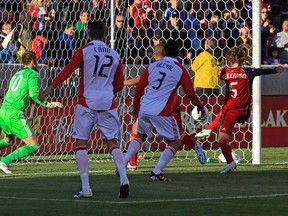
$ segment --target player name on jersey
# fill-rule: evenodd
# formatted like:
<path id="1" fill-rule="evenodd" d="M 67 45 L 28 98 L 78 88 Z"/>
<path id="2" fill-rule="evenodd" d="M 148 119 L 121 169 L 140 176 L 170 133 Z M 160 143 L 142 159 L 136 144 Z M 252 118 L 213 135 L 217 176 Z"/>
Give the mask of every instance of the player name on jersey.
<path id="1" fill-rule="evenodd" d="M 94 47 L 94 51 L 98 53 L 99 52 L 103 52 L 110 53 L 111 49 L 106 47 L 98 46 L 96 47 Z"/>
<path id="2" fill-rule="evenodd" d="M 171 71 L 173 70 L 173 66 L 169 64 L 165 63 L 158 63 L 157 62 L 156 67 L 164 68 L 167 69 Z"/>
<path id="3" fill-rule="evenodd" d="M 242 79 L 246 79 L 247 77 L 247 75 L 245 73 L 241 74 L 243 73 L 238 74 L 240 73 L 229 73 L 225 74 L 225 79 L 238 79 L 238 78 Z"/>

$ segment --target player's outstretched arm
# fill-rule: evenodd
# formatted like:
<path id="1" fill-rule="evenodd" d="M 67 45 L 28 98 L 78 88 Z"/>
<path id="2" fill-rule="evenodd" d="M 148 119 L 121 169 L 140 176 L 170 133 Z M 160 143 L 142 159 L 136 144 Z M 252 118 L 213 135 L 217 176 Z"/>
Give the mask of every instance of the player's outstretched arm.
<path id="1" fill-rule="evenodd" d="M 141 76 L 136 76 L 138 77 L 135 77 L 131 79 L 129 79 L 124 81 L 124 86 L 130 86 L 137 85 L 139 82 Z"/>
<path id="2" fill-rule="evenodd" d="M 54 88 L 51 84 L 49 87 L 48 85 L 48 89 L 47 87 L 43 92 L 40 93 L 38 99 L 42 101 L 45 101 L 46 96 L 50 94 Z"/>

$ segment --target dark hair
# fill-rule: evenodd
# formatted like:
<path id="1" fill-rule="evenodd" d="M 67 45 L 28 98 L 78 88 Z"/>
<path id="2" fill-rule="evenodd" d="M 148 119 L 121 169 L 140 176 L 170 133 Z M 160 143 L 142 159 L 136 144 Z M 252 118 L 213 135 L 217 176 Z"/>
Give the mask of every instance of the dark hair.
<path id="1" fill-rule="evenodd" d="M 32 62 L 30 61 L 37 61 L 37 59 L 35 53 L 31 51 L 25 51 L 27 52 L 23 53 L 22 57 L 22 61 L 23 65 L 28 65 Z"/>
<path id="2" fill-rule="evenodd" d="M 179 53 L 180 47 L 178 42 L 174 40 L 169 40 L 165 45 L 165 50 L 166 56 L 173 57 L 178 57 Z"/>
<path id="3" fill-rule="evenodd" d="M 243 65 L 247 58 L 247 53 L 244 47 L 242 46 L 238 46 L 231 48 L 227 53 L 226 57 L 227 61 L 233 63 L 231 64 L 235 63 L 238 63 L 239 65 L 239 67 Z"/>
<path id="4" fill-rule="evenodd" d="M 88 27 L 91 39 L 92 38 L 97 39 L 101 39 L 105 38 L 106 34 L 106 26 L 104 22 L 98 21 L 92 21 L 94 22 L 90 23 L 89 27 Z"/>

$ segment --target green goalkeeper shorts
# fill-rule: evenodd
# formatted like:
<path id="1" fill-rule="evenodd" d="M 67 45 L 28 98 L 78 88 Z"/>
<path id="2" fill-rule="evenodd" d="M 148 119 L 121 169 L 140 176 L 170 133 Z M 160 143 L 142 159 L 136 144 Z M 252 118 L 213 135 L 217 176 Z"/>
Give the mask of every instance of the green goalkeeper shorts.
<path id="1" fill-rule="evenodd" d="M 28 122 L 25 112 L 13 109 L 14 108 L 2 106 L 0 110 L 0 124 L 2 131 L 2 132 L 5 136 L 8 135 L 14 135 L 20 139 L 28 138 L 29 137 L 34 135 L 34 132 Z"/>

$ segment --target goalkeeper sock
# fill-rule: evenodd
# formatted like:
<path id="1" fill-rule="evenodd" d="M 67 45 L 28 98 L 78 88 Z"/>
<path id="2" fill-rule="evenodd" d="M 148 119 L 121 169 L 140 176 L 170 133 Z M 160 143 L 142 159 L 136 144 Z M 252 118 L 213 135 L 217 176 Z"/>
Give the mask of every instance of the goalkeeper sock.
<path id="1" fill-rule="evenodd" d="M 118 146 L 112 146 L 110 151 L 113 158 L 114 163 L 118 171 L 120 178 L 120 183 L 124 182 L 127 178 L 128 180 L 126 173 L 126 167 L 124 165 L 124 159 L 123 155 Z"/>
<path id="2" fill-rule="evenodd" d="M 5 141 L 7 140 L 4 139 L 0 140 L 0 150 L 1 150 L 10 146 L 12 146 L 10 145 L 12 144 Z"/>
<path id="3" fill-rule="evenodd" d="M 1 162 L 8 164 L 15 160 L 22 158 L 31 154 L 39 149 L 39 145 L 35 144 L 28 144 L 30 145 L 26 145 L 19 148 L 14 151 L 1 159 Z"/>
<path id="4" fill-rule="evenodd" d="M 85 149 L 76 149 L 76 161 L 78 169 L 80 175 L 82 190 L 84 192 L 89 189 L 90 189 L 89 177 L 88 172 L 88 166 L 89 162 L 87 150 Z"/>
<path id="5" fill-rule="evenodd" d="M 220 143 L 219 141 L 219 145 L 226 160 L 227 164 L 229 164 L 234 161 L 232 155 L 232 149 L 230 145 L 229 144 L 228 145 L 229 141 L 228 139 L 226 139 L 222 140 Z"/>
<path id="6" fill-rule="evenodd" d="M 208 125 L 205 129 L 208 130 L 209 130 L 209 129 L 213 131 L 215 129 L 218 127 L 219 123 L 222 113 L 221 111 L 215 118 L 212 122 L 212 123 Z"/>
<path id="7" fill-rule="evenodd" d="M 136 154 L 137 154 L 140 149 L 142 142 L 142 140 L 141 139 L 136 137 L 134 140 L 132 140 L 126 153 L 124 159 L 124 164 L 126 168 L 127 166 L 127 165 L 131 158 Z"/>
<path id="8" fill-rule="evenodd" d="M 195 141 L 190 135 L 186 134 L 182 134 L 180 138 L 181 143 L 186 146 L 195 149 Z"/>
<path id="9" fill-rule="evenodd" d="M 167 146 L 166 148 L 161 155 L 153 171 L 156 175 L 160 174 L 162 171 L 172 159 L 177 151 L 174 147 L 170 146 Z"/>

